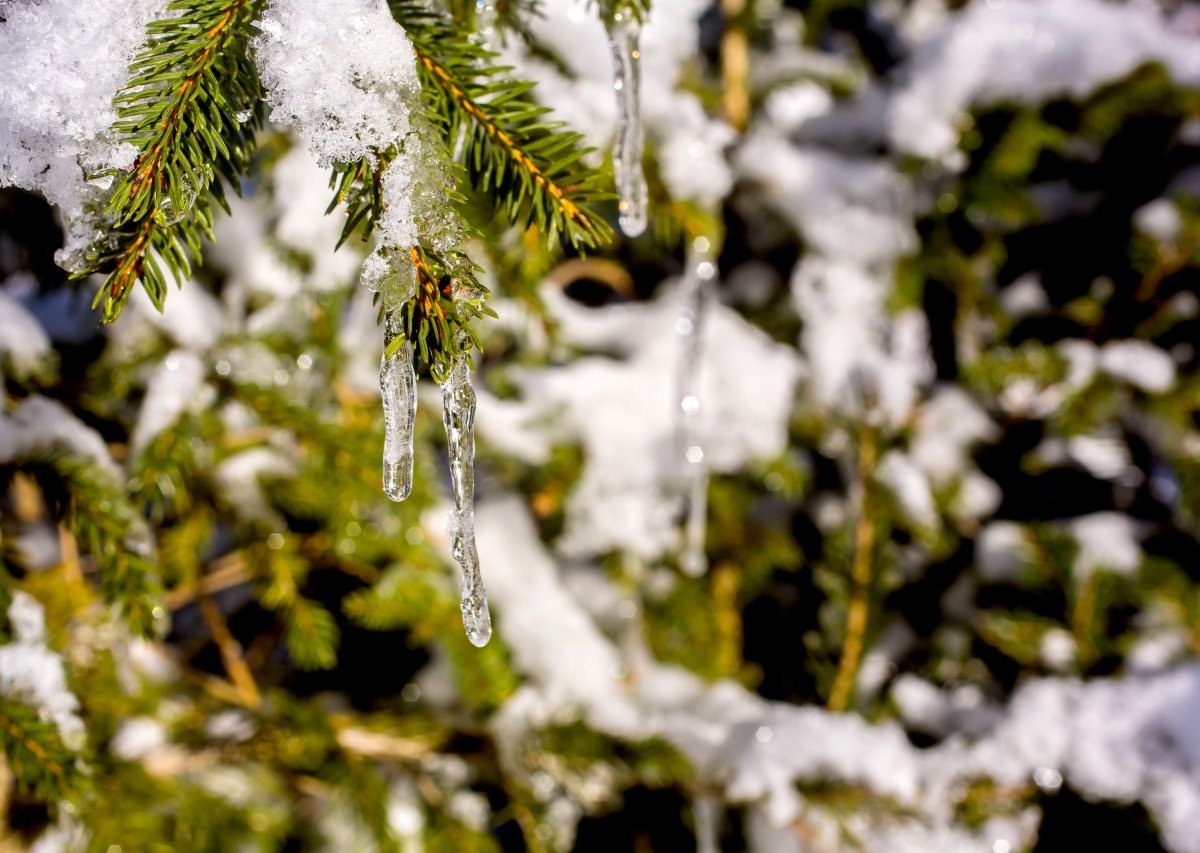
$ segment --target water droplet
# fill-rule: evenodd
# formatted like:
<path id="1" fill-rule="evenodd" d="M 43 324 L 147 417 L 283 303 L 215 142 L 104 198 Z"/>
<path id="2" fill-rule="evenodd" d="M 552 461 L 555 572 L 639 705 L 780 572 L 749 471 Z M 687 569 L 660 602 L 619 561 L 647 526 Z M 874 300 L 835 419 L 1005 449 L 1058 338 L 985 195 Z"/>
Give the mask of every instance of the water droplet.
<path id="1" fill-rule="evenodd" d="M 200 168 L 190 175 L 185 175 L 180 178 L 177 186 L 173 190 L 161 196 L 154 214 L 155 221 L 164 226 L 173 226 L 187 217 L 196 201 L 200 188 L 206 188 L 212 177 L 208 168 Z"/>

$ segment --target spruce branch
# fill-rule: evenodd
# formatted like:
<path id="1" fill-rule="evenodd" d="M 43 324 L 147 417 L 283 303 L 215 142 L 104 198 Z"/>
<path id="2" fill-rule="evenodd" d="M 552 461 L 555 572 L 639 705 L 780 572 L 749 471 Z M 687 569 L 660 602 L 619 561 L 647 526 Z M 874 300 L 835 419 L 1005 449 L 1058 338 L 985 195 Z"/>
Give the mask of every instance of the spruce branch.
<path id="1" fill-rule="evenodd" d="M 284 642 L 297 666 L 304 670 L 332 669 L 337 661 L 337 648 L 340 632 L 333 615 L 318 603 L 304 597 L 299 590 L 308 568 L 302 557 L 291 548 L 286 545 L 279 548 L 255 547 L 253 564 L 261 567 L 259 600 L 262 604 L 279 615 L 284 625 Z"/>
<path id="2" fill-rule="evenodd" d="M 170 283 L 185 280 L 200 253 L 202 237 L 212 238 L 212 200 L 228 212 L 221 178 L 237 191 L 254 149 L 254 136 L 262 121 L 261 87 L 249 48 L 259 0 L 171 0 L 167 17 L 149 23 L 147 42 L 131 66 L 132 78 L 115 100 L 119 116 L 112 131 L 140 151 L 131 171 L 113 174 L 118 179 L 105 211 L 112 230 L 89 247 L 86 265 L 75 277 L 103 271 L 108 274 L 93 303 L 102 306 L 103 321 L 111 322 L 119 315 L 135 281 L 140 281 L 154 304 L 161 309 Z"/>
<path id="3" fill-rule="evenodd" d="M 549 111 L 528 96 L 535 84 L 508 76 L 511 69 L 494 65 L 495 55 L 474 41 L 443 14 L 412 0 L 390 0 L 391 11 L 408 33 L 414 45 L 424 97 L 430 119 L 451 146 L 463 146 L 467 171 L 475 188 L 491 196 L 513 225 L 522 229 L 534 223 L 552 242 L 559 240 L 579 250 L 597 247 L 611 239 L 611 229 L 592 206 L 611 197 L 600 173 L 584 164 L 588 152 L 580 135 L 545 117 Z"/>
<path id="4" fill-rule="evenodd" d="M 407 257 L 393 259 L 396 264 L 410 266 L 415 285 L 412 296 L 395 309 L 403 335 L 395 338 L 387 352 L 390 357 L 405 340 L 413 342 L 418 357 L 436 380 L 442 381 L 460 356 L 479 343 L 469 324 L 483 315 L 495 317 L 496 313 L 486 306 L 487 288 L 477 279 L 478 267 L 460 250 L 438 252 L 423 242 L 407 250 Z M 344 204 L 347 219 L 338 245 L 357 232 L 367 240 L 385 207 L 381 183 L 383 173 L 400 152 L 394 146 L 376 153 L 374 164 L 366 157 L 353 164 L 335 166 L 330 180 L 335 193 L 327 213 Z M 447 200 L 451 203 L 464 203 L 465 199 L 451 191 Z"/>
<path id="5" fill-rule="evenodd" d="M 490 199 L 511 225 L 524 230 L 534 225 L 551 243 L 562 242 L 580 251 L 598 246 L 611 237 L 611 228 L 591 207 L 609 197 L 600 174 L 583 163 L 588 152 L 579 135 L 545 119 L 548 110 L 530 99 L 531 83 L 507 77 L 508 69 L 493 66 L 494 55 L 472 40 L 447 15 L 410 0 L 392 0 L 390 8 L 413 42 L 421 83 L 421 119 L 439 133 L 444 153 L 453 148 L 466 152 L 462 168 L 448 163 L 452 171 L 464 171 L 477 192 Z M 400 332 L 389 355 L 406 340 L 413 343 L 419 359 L 439 381 L 447 376 L 456 360 L 479 343 L 469 324 L 483 315 L 496 316 L 486 305 L 487 289 L 477 280 L 478 269 L 461 250 L 438 251 L 424 240 L 396 261 L 409 267 L 415 280 L 414 294 L 395 310 Z M 347 216 L 341 242 L 357 232 L 366 240 L 383 212 L 382 174 L 401 152 L 396 145 L 353 163 L 336 165 L 330 180 L 334 194 L 329 211 L 344 204 Z M 449 192 L 447 201 L 463 207 L 467 200 L 457 192 Z"/>
<path id="6" fill-rule="evenodd" d="M 485 305 L 486 290 L 473 274 L 478 270 L 463 254 L 455 252 L 454 261 L 423 247 L 415 247 L 409 251 L 416 274 L 417 286 L 415 296 L 399 308 L 399 318 L 404 337 L 392 340 L 385 355 L 392 356 L 403 340 L 413 341 L 421 360 L 430 365 L 430 371 L 436 380 L 443 382 L 460 352 L 479 345 L 479 340 L 468 323 L 484 315 L 495 317 L 495 312 Z M 471 278 L 466 298 L 459 295 L 464 289 L 463 272 Z"/>
<path id="7" fill-rule="evenodd" d="M 854 553 L 851 571 L 852 595 L 848 608 L 841 655 L 827 704 L 832 711 L 846 711 L 852 699 L 865 645 L 870 614 L 873 577 L 873 561 L 876 535 L 875 524 L 875 472 L 878 456 L 878 436 L 873 427 L 865 427 L 860 438 L 858 461 L 858 475 L 862 491 L 860 498 L 854 537 Z"/>
<path id="8" fill-rule="evenodd" d="M 77 799 L 84 789 L 86 779 L 80 771 L 77 761 L 78 756 L 64 744 L 53 721 L 41 718 L 37 709 L 15 698 L 0 695 L 0 749 L 19 787 L 48 802 Z"/>
<path id="9" fill-rule="evenodd" d="M 97 560 L 99 585 L 105 598 L 119 609 L 130 630 L 138 634 L 152 634 L 163 615 L 161 582 L 152 556 L 153 546 L 141 515 L 130 502 L 119 485 L 94 465 L 57 451 L 50 451 L 24 460 L 40 474 L 53 474 L 50 478 L 42 479 L 43 492 L 67 520 L 70 529 L 85 551 Z"/>

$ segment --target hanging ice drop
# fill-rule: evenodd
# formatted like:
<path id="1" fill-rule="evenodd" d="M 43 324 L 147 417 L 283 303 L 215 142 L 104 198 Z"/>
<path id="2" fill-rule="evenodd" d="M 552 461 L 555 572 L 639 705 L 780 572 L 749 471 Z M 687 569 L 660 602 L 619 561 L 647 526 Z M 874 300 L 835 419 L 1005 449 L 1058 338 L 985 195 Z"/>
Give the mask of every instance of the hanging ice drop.
<path id="1" fill-rule="evenodd" d="M 442 385 L 443 403 L 443 420 L 446 433 L 454 502 L 447 524 L 447 532 L 451 535 L 452 553 L 462 570 L 461 600 L 460 605 L 466 634 L 472 644 L 481 648 L 489 642 L 492 630 L 486 595 L 482 580 L 474 536 L 474 422 L 476 399 L 470 383 L 470 358 L 462 354 L 456 362 L 449 376 Z"/>
<path id="2" fill-rule="evenodd" d="M 618 107 L 618 127 L 613 153 L 614 170 L 619 200 L 619 222 L 622 232 L 631 237 L 639 236 L 647 227 L 648 191 L 642 167 L 644 136 L 639 97 L 640 80 L 639 63 L 640 54 L 639 43 L 640 24 L 626 13 L 616 12 L 607 26 L 608 36 L 614 67 L 614 86 Z"/>
<path id="3" fill-rule="evenodd" d="M 413 480 L 413 434 L 416 409 L 416 378 L 413 361 L 413 348 L 407 340 L 390 357 L 385 353 L 380 362 L 380 384 L 385 426 L 383 458 L 383 489 L 388 498 L 396 502 L 405 500 L 411 492 Z M 392 336 L 391 322 L 389 318 L 388 344 Z"/>
<path id="4" fill-rule="evenodd" d="M 701 237 L 693 241 L 682 286 L 683 307 L 674 327 L 681 342 L 678 366 L 679 417 L 678 444 L 683 466 L 684 500 L 686 511 L 683 548 L 679 567 L 688 575 L 697 576 L 704 573 L 708 566 L 705 552 L 709 470 L 699 438 L 698 422 L 701 416 L 700 373 L 703 356 L 702 324 L 710 296 L 710 283 L 717 273 L 709 239 Z"/>

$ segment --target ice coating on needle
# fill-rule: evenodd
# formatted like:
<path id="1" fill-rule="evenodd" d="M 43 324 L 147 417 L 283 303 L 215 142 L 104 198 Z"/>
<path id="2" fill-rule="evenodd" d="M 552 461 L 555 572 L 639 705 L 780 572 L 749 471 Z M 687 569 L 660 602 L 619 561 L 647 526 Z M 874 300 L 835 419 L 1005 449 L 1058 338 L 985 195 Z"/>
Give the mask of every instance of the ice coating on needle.
<path id="1" fill-rule="evenodd" d="M 397 502 L 405 500 L 411 494 L 413 479 L 413 433 L 417 402 L 413 347 L 406 339 L 390 357 L 385 353 L 381 360 L 380 373 L 380 384 L 385 426 L 383 457 L 383 489 L 388 498 Z"/>
<path id="2" fill-rule="evenodd" d="M 476 398 L 470 383 L 470 357 L 464 354 L 457 361 L 442 387 L 443 399 L 443 418 L 446 435 L 454 501 L 447 523 L 447 531 L 451 536 L 452 553 L 462 570 L 461 600 L 460 605 L 467 637 L 474 646 L 482 647 L 489 642 L 492 630 L 486 595 L 480 571 L 474 533 L 474 422 Z"/>
<path id="3" fill-rule="evenodd" d="M 632 238 L 643 233 L 647 225 L 648 191 L 642 167 L 644 133 L 639 96 L 640 77 L 639 66 L 639 24 L 618 12 L 607 26 L 614 71 L 613 85 L 618 105 L 618 127 L 613 153 L 613 162 L 619 200 L 619 223 L 621 231 Z"/>
<path id="4" fill-rule="evenodd" d="M 702 324 L 710 297 L 711 283 L 716 274 L 716 265 L 708 238 L 700 237 L 693 242 L 682 287 L 682 310 L 674 325 L 679 339 L 678 386 L 679 403 L 678 452 L 682 465 L 683 496 L 686 512 L 683 549 L 679 565 L 686 574 L 697 576 L 707 569 L 705 550 L 709 469 L 699 437 L 699 423 L 701 416 L 701 366 L 703 358 Z"/>

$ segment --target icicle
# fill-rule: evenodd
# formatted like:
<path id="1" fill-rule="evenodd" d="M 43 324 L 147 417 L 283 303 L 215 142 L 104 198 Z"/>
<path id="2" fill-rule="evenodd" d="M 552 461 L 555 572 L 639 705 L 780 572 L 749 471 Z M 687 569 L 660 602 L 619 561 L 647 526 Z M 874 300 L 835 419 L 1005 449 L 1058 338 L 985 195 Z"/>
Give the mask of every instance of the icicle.
<path id="1" fill-rule="evenodd" d="M 381 360 L 380 384 L 385 423 L 385 432 L 383 458 L 383 485 L 385 494 L 393 501 L 404 501 L 411 493 L 413 478 L 413 433 L 417 402 L 416 395 L 416 378 L 413 361 L 413 347 L 406 340 L 391 357 L 384 356 Z M 396 333 L 389 318 L 385 346 L 390 343 Z"/>
<path id="2" fill-rule="evenodd" d="M 719 801 L 712 795 L 703 795 L 696 798 L 693 803 L 693 816 L 695 827 L 696 849 L 697 853 L 719 853 L 718 841 L 719 837 L 720 808 Z"/>
<path id="3" fill-rule="evenodd" d="M 500 46 L 498 19 L 498 12 L 496 0 L 475 0 L 475 18 L 476 36 L 481 45 L 494 53 Z"/>
<path id="4" fill-rule="evenodd" d="M 681 342 L 678 369 L 678 388 L 681 413 L 678 434 L 678 444 L 683 463 L 684 500 L 686 511 L 683 549 L 679 565 L 686 574 L 698 576 L 707 570 L 705 551 L 709 470 L 698 434 L 698 426 L 701 415 L 700 372 L 703 359 L 702 325 L 710 295 L 710 283 L 716 274 L 716 264 L 711 252 L 711 243 L 707 238 L 699 237 L 693 243 L 683 284 L 683 307 L 674 327 Z"/>
<path id="5" fill-rule="evenodd" d="M 647 227 L 648 191 L 642 168 L 644 135 L 639 97 L 640 74 L 639 69 L 640 51 L 638 45 L 640 25 L 625 13 L 616 12 L 607 27 L 614 68 L 614 84 L 618 105 L 618 125 L 616 141 L 613 152 L 614 169 L 619 199 L 619 222 L 621 230 L 631 238 L 640 235 Z"/>
<path id="6" fill-rule="evenodd" d="M 467 637 L 473 645 L 481 647 L 487 644 L 491 635 L 491 622 L 474 537 L 474 421 L 476 398 L 470 383 L 470 358 L 464 354 L 458 360 L 443 385 L 443 418 L 447 441 L 454 500 L 454 506 L 448 518 L 447 531 L 451 537 L 453 556 L 462 569 L 461 601 L 460 605 Z"/>

